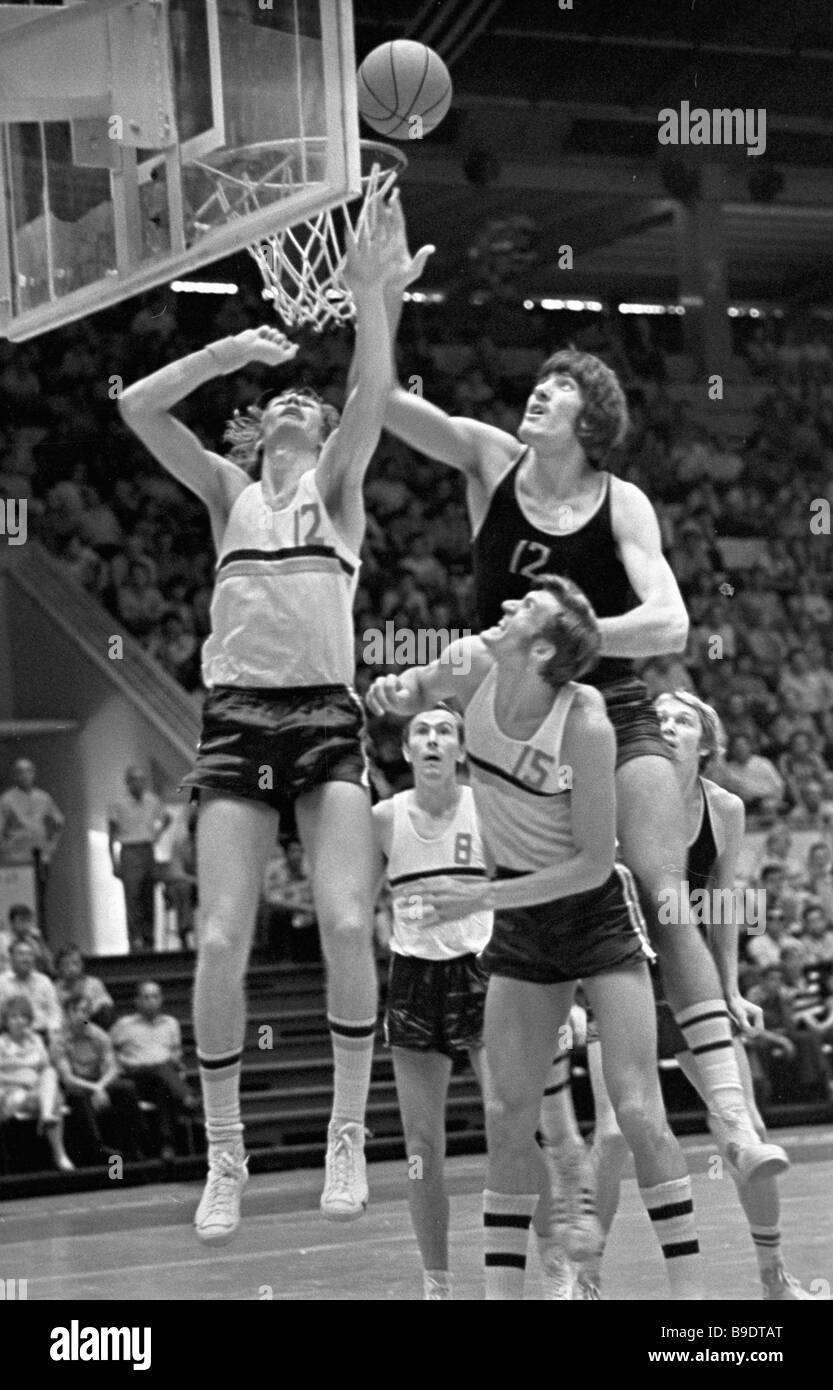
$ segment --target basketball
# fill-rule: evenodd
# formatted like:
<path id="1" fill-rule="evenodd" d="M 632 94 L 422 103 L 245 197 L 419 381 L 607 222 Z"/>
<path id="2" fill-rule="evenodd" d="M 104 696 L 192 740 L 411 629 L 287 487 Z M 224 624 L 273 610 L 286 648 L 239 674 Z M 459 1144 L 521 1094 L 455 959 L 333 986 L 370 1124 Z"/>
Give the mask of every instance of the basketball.
<path id="1" fill-rule="evenodd" d="M 452 82 L 446 65 L 436 52 L 421 43 L 403 39 L 381 44 L 365 58 L 358 71 L 358 107 L 363 120 L 380 134 L 396 140 L 417 139 L 430 132 L 442 121 L 448 110 L 452 95 Z"/>

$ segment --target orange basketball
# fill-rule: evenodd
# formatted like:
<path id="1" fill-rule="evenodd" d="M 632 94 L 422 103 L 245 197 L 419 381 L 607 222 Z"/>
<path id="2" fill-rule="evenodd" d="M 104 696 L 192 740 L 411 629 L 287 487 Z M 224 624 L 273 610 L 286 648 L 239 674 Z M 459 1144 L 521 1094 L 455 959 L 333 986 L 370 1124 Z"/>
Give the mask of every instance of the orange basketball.
<path id="1" fill-rule="evenodd" d="M 452 83 L 446 64 L 431 48 L 412 40 L 400 39 L 380 45 L 365 58 L 358 71 L 357 86 L 359 112 L 365 122 L 381 135 L 397 140 L 418 139 L 435 128 L 447 113 L 452 98 Z"/>

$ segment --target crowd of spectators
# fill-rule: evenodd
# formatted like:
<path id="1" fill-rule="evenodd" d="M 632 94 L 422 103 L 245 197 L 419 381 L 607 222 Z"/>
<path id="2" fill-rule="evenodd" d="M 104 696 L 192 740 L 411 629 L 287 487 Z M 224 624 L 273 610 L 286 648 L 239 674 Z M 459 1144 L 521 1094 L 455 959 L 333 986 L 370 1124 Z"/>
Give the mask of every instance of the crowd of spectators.
<path id="1" fill-rule="evenodd" d="M 134 1161 L 157 1157 L 168 1163 L 176 1156 L 180 1120 L 193 1114 L 199 1104 L 186 1083 L 179 1023 L 164 1011 L 161 987 L 150 979 L 137 987 L 135 1013 L 118 1016 L 111 996 L 101 980 L 87 972 L 82 953 L 73 943 L 63 946 L 53 963 L 29 909 L 12 908 L 4 938 L 6 968 L 0 970 L 0 1159 L 14 1167 L 39 1163 L 37 1148 L 21 1129 L 21 1123 L 32 1122 L 48 1141 L 54 1165 L 62 1171 L 121 1160 Z"/>
<path id="2" fill-rule="evenodd" d="M 744 799 L 749 825 L 773 829 L 772 849 L 753 884 L 767 886 L 771 910 L 764 937 L 748 939 L 747 988 L 761 992 L 769 1039 L 755 1053 L 759 1085 L 772 1088 L 772 1066 L 789 1066 L 829 1090 L 830 961 L 818 958 L 833 942 L 833 889 L 829 863 L 833 832 L 833 585 L 828 522 L 812 505 L 833 492 L 833 354 L 826 324 L 762 319 L 734 347 L 744 355 L 753 404 L 743 439 L 722 425 L 730 400 L 694 411 L 673 387 L 669 359 L 651 321 L 603 315 L 576 317 L 570 340 L 614 366 L 626 387 L 633 426 L 613 470 L 644 488 L 656 506 L 665 548 L 690 613 L 691 631 L 685 652 L 643 664 L 650 693 L 690 687 L 718 708 L 729 736 L 725 757 L 710 774 Z M 0 398 L 18 425 L 12 438 L 0 439 L 1 483 L 10 496 L 29 497 L 31 528 L 91 595 L 107 606 L 160 664 L 189 690 L 199 691 L 199 648 L 208 630 L 214 556 L 203 505 L 166 475 L 122 424 L 114 404 L 118 390 L 160 365 L 263 319 L 255 289 L 244 286 L 219 306 L 151 296 L 125 329 L 123 311 L 111 311 L 21 347 L 0 344 Z M 423 628 L 452 635 L 473 625 L 470 539 L 461 477 L 384 434 L 366 482 L 367 534 L 354 612 L 360 692 L 382 668 L 364 660 L 373 633 Z M 515 431 L 537 364 L 555 345 L 552 318 L 496 304 L 478 310 L 449 303 L 440 310 L 411 308 L 404 316 L 398 351 L 402 378 L 444 408 Z M 278 377 L 257 366 L 220 378 L 176 407 L 178 415 L 215 450 L 231 413 L 290 379 L 314 386 L 331 404 L 342 405 L 350 352 L 349 334 L 303 338 L 299 360 Z M 302 960 L 319 950 L 300 850 L 291 848 L 271 865 L 259 923 L 279 955 Z M 385 720 L 371 723 L 372 776 L 380 796 L 408 785 L 397 727 Z M 815 836 L 813 865 L 789 866 L 778 851 L 796 830 Z M 193 900 L 193 866 L 181 872 Z M 805 1008 L 806 990 L 819 988 L 819 1000 Z M 781 872 L 788 907 L 777 905 Z"/>

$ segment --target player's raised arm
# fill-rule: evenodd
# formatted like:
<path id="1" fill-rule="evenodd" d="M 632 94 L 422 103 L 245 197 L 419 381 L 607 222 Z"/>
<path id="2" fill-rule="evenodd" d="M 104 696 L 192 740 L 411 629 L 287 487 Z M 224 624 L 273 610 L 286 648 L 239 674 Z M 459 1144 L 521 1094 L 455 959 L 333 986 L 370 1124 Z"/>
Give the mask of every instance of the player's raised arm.
<path id="1" fill-rule="evenodd" d="M 355 234 L 348 226 L 346 263 L 344 277 L 356 303 L 356 327 L 354 351 L 348 382 L 348 396 L 338 428 L 327 439 L 316 467 L 316 480 L 327 509 L 355 550 L 361 545 L 365 521 L 361 483 L 380 439 L 388 393 L 392 382 L 392 356 L 384 296 L 385 283 L 393 274 L 396 254 L 395 229 L 390 206 L 378 193 L 368 199 L 365 219 Z"/>
<path id="2" fill-rule="evenodd" d="M 298 349 L 277 329 L 261 327 L 221 339 L 205 348 L 176 361 L 128 387 L 120 398 L 119 407 L 124 420 L 168 472 L 198 496 L 208 506 L 216 541 L 235 498 L 249 480 L 244 471 L 223 457 L 205 448 L 195 434 L 170 413 L 173 407 L 203 384 L 219 376 L 228 374 L 254 361 L 276 366 L 292 360 Z"/>
<path id="3" fill-rule="evenodd" d="M 462 417 L 453 417 L 424 399 L 421 394 L 405 390 L 395 379 L 396 374 L 393 368 L 393 376 L 384 417 L 384 427 L 412 447 L 438 461 L 457 468 L 475 478 L 493 462 L 499 471 L 518 451 L 517 441 L 506 432 L 483 422 Z M 404 216 L 397 196 L 391 200 L 392 215 L 396 222 L 398 250 L 395 272 L 385 286 L 385 303 L 388 317 L 391 343 L 395 341 L 403 304 L 403 295 L 408 286 L 418 280 L 434 247 L 425 246 L 412 257 L 408 249 Z"/>
<path id="4" fill-rule="evenodd" d="M 653 507 L 643 492 L 636 486 L 620 479 L 613 479 L 612 514 L 614 536 L 630 583 L 640 602 L 637 607 L 619 616 L 600 618 L 599 625 L 602 637 L 602 656 L 642 658 L 685 650 L 688 633 L 688 617 L 675 577 L 662 552 L 659 525 Z"/>
<path id="5" fill-rule="evenodd" d="M 408 717 L 445 699 L 453 699 L 464 709 L 487 673 L 493 660 L 479 637 L 467 637 L 451 643 L 438 659 L 425 666 L 409 668 L 401 674 L 392 674 L 379 677 L 372 683 L 366 698 L 368 709 L 377 716 L 389 713 L 402 717 Z"/>

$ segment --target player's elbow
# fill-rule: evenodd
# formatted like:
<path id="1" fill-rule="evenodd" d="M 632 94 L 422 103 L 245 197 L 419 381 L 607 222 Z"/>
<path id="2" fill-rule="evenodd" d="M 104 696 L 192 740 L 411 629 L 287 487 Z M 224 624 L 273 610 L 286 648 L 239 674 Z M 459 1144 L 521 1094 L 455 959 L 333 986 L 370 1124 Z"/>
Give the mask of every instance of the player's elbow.
<path id="1" fill-rule="evenodd" d="M 684 651 L 688 642 L 689 630 L 689 620 L 683 605 L 675 605 L 668 613 L 665 622 L 666 637 L 668 645 L 666 649 L 668 653 L 679 653 Z"/>

